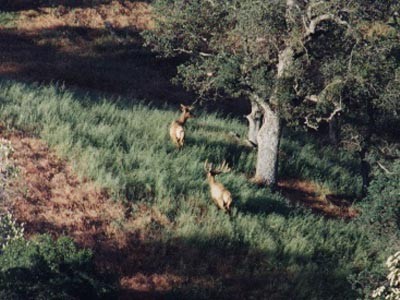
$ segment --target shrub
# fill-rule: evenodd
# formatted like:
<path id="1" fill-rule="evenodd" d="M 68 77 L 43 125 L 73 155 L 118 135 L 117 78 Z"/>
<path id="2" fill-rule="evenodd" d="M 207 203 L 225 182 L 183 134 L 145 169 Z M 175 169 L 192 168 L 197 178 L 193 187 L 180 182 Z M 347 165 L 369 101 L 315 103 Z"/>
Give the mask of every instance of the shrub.
<path id="1" fill-rule="evenodd" d="M 94 268 L 91 251 L 85 250 L 78 250 L 71 239 L 63 237 L 55 241 L 48 235 L 41 235 L 30 241 L 23 239 L 14 239 L 5 247 L 3 252 L 0 256 L 0 299 L 104 299 L 111 298 L 113 292 L 113 288 L 109 280 L 103 278 L 97 274 Z"/>
<path id="2" fill-rule="evenodd" d="M 400 232 L 400 159 L 394 163 L 390 174 L 382 172 L 380 172 L 370 184 L 368 196 L 361 205 L 362 211 L 361 222 L 372 228 L 376 233 L 381 234 L 383 233 L 398 236 Z"/>

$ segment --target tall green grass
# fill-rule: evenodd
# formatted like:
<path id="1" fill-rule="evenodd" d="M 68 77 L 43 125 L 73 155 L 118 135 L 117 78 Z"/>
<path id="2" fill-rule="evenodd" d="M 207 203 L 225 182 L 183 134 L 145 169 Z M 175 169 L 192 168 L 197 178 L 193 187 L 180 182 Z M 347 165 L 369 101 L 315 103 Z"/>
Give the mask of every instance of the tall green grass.
<path id="1" fill-rule="evenodd" d="M 114 192 L 115 198 L 126 202 L 135 214 L 138 202 L 155 207 L 169 219 L 171 225 L 152 223 L 149 228 L 155 235 L 149 235 L 147 270 L 170 271 L 196 279 L 171 291 L 171 298 L 198 299 L 249 299 L 253 297 L 265 299 L 355 299 L 356 295 L 347 279 L 361 270 L 379 268 L 386 255 L 386 249 L 365 230 L 356 223 L 325 219 L 311 214 L 304 209 L 292 207 L 283 196 L 255 186 L 249 183 L 255 161 L 255 153 L 238 145 L 229 136 L 229 130 L 244 134 L 247 128 L 237 120 L 226 118 L 214 114 L 198 113 L 199 117 L 188 121 L 186 145 L 181 151 L 176 150 L 168 139 L 168 125 L 179 115 L 175 109 L 157 108 L 142 104 L 134 104 L 131 99 L 114 99 L 93 95 L 87 95 L 55 86 L 36 86 L 4 80 L 0 84 L 0 115 L 3 121 L 11 126 L 34 132 L 45 140 L 72 163 L 79 174 L 91 178 Z M 350 156 L 325 147 L 319 147 L 318 143 L 297 133 L 286 132 L 282 147 L 285 154 L 281 162 L 281 175 L 314 180 L 324 184 L 334 191 L 353 194 L 359 192 L 359 179 L 356 175 L 357 162 Z M 217 163 L 225 159 L 232 167 L 232 172 L 219 178 L 232 192 L 234 209 L 232 218 L 218 211 L 210 199 L 202 164 L 206 159 Z M 368 258 L 371 252 L 377 252 L 373 259 Z"/>

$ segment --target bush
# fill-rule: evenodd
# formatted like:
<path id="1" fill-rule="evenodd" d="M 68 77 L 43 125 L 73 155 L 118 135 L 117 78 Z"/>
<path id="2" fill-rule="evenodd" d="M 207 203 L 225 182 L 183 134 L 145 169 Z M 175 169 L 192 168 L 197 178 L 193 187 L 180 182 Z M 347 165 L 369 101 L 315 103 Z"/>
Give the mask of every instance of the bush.
<path id="1" fill-rule="evenodd" d="M 395 161 L 390 167 L 390 173 L 378 171 L 368 190 L 368 195 L 360 205 L 361 215 L 355 223 L 362 230 L 375 239 L 375 250 L 371 250 L 366 258 L 367 260 L 375 259 L 383 262 L 388 253 L 392 253 L 400 248 L 400 243 L 400 179 L 400 161 Z M 367 267 L 357 274 L 349 276 L 353 286 L 364 299 L 371 299 L 373 294 L 378 296 L 379 291 L 374 288 L 380 284 L 381 280 L 385 273 L 384 265 L 375 263 L 375 265 Z M 400 299 L 398 298 L 388 298 L 382 299 Z M 383 295 L 384 290 L 380 289 Z"/>
<path id="2" fill-rule="evenodd" d="M 390 174 L 382 172 L 379 173 L 371 183 L 367 197 L 361 205 L 362 211 L 361 221 L 379 234 L 388 234 L 398 236 L 400 232 L 400 159 L 394 163 Z"/>
<path id="3" fill-rule="evenodd" d="M 113 288 L 109 281 L 95 273 L 91 252 L 87 250 L 78 250 L 71 239 L 63 237 L 55 241 L 47 235 L 41 235 L 30 241 L 23 239 L 19 239 L 13 240 L 5 247 L 3 252 L 0 256 L 0 299 L 106 299 L 111 298 L 113 292 Z"/>

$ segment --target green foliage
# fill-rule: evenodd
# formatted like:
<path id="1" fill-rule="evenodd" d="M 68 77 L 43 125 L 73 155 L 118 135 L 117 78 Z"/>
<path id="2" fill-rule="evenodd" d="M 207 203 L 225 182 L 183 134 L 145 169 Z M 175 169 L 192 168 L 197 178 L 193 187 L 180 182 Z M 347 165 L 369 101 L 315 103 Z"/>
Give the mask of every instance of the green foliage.
<path id="1" fill-rule="evenodd" d="M 397 251 L 400 246 L 399 240 L 400 230 L 400 163 L 397 159 L 391 166 L 390 175 L 382 170 L 378 171 L 368 190 L 368 196 L 358 205 L 362 215 L 356 221 L 357 226 L 369 232 L 373 235 L 379 237 L 383 237 L 389 241 L 392 252 Z M 366 267 L 361 273 L 350 276 L 354 288 L 366 299 L 371 299 L 371 296 L 377 286 L 381 286 L 382 278 L 386 272 L 382 263 L 378 265 Z M 378 247 L 377 249 L 369 253 L 367 257 L 374 257 L 381 254 Z M 392 254 L 388 252 L 387 256 Z"/>
<path id="2" fill-rule="evenodd" d="M 0 244 L 1 248 L 0 259 L 0 299 L 82 299 L 110 299 L 114 291 L 111 279 L 100 276 L 94 268 L 92 253 L 87 250 L 79 250 L 70 238 L 62 237 L 55 241 L 50 236 L 42 235 L 30 240 L 24 238 L 24 226 L 17 224 L 10 212 L 0 216 Z"/>
<path id="3" fill-rule="evenodd" d="M 47 87 L 2 81 L 0 85 L 1 115 L 3 121 L 12 126 L 33 131 L 42 137 L 72 162 L 76 170 L 115 192 L 115 196 L 131 205 L 133 215 L 140 214 L 139 204 L 152 206 L 168 218 L 168 224 L 153 221 L 144 228 L 149 232 L 144 248 L 147 254 L 145 264 L 147 270 L 173 271 L 183 276 L 200 278 L 200 282 L 193 281 L 171 292 L 171 297 L 202 298 L 244 298 L 271 295 L 270 299 L 355 299 L 356 295 L 346 277 L 356 274 L 365 269 L 381 272 L 379 267 L 390 248 L 386 239 L 373 238 L 359 223 L 330 220 L 311 215 L 306 209 L 293 207 L 282 195 L 258 188 L 247 181 L 252 172 L 256 153 L 238 145 L 229 135 L 229 130 L 244 134 L 246 127 L 235 119 L 225 119 L 212 114 L 197 112 L 198 118 L 189 120 L 187 127 L 187 141 L 183 150 L 177 151 L 168 139 L 168 125 L 179 113 L 174 110 L 149 108 L 143 105 L 131 105 L 131 100 L 120 99 L 116 101 L 95 95 L 85 95 L 54 86 Z M 324 183 L 335 191 L 350 193 L 359 188 L 359 180 L 354 174 L 357 163 L 351 155 L 335 151 L 326 147 L 320 152 L 320 145 L 311 138 L 306 138 L 300 133 L 287 133 L 283 143 L 282 174 L 298 176 Z M 226 159 L 234 171 L 218 177 L 232 193 L 234 200 L 232 218 L 218 211 L 211 201 L 202 165 L 206 159 L 216 163 Z M 245 289 L 251 285 L 248 281 L 238 295 L 236 280 L 240 281 L 250 278 L 259 282 L 254 289 Z M 39 246 L 33 243 L 33 253 L 42 253 Z M 30 256 L 19 255 L 18 249 L 15 254 L 32 262 Z M 375 251 L 380 254 L 371 259 L 368 254 Z M 47 261 L 58 271 L 52 260 L 42 258 Z M 230 276 L 233 281 L 226 280 L 224 276 Z M 206 279 L 207 288 L 202 283 Z"/>
<path id="4" fill-rule="evenodd" d="M 0 257 L 0 299 L 102 299 L 111 298 L 113 289 L 111 285 L 106 281 L 97 275 L 94 269 L 91 252 L 84 250 L 78 250 L 71 239 L 63 237 L 54 242 L 51 237 L 44 235 L 29 241 L 22 239 L 14 240 L 5 247 Z"/>
<path id="5" fill-rule="evenodd" d="M 261 97 L 269 94 L 274 81 L 273 71 L 269 60 L 277 52 L 274 47 L 275 39 L 269 43 L 262 43 L 254 42 L 254 39 L 265 34 L 273 35 L 285 26 L 283 19 L 284 13 L 283 6 L 278 2 L 257 2 L 256 6 L 250 1 L 172 1 L 162 0 L 154 2 L 154 12 L 157 16 L 155 28 L 144 33 L 147 45 L 151 46 L 153 50 L 163 55 L 170 56 L 182 53 L 189 54 L 189 61 L 178 68 L 178 79 L 189 89 L 194 89 L 203 97 L 211 96 L 218 97 L 227 94 L 234 97 L 243 96 L 250 92 L 258 92 Z"/>
<path id="6" fill-rule="evenodd" d="M 396 11 L 399 4 L 395 1 L 358 1 L 354 3 L 339 1 L 320 2 L 312 1 L 296 1 L 295 8 L 290 8 L 287 1 L 208 1 L 158 0 L 154 2 L 155 28 L 143 34 L 147 44 L 155 51 L 165 56 L 177 55 L 182 53 L 189 54 L 187 62 L 178 68 L 180 81 L 187 87 L 199 92 L 201 96 L 223 96 L 227 94 L 234 97 L 256 94 L 267 102 L 278 84 L 283 92 L 279 95 L 281 116 L 289 120 L 306 116 L 316 118 L 327 115 L 334 110 L 342 97 L 341 105 L 348 116 L 363 115 L 362 111 L 358 112 L 353 106 L 357 103 L 364 105 L 370 101 L 365 94 L 367 90 L 374 99 L 374 106 L 381 104 L 383 91 L 389 83 L 395 81 L 394 72 L 399 63 L 398 50 L 397 26 Z M 283 77 L 277 74 L 285 47 L 292 49 L 293 55 Z M 319 95 L 319 100 L 316 106 L 310 106 L 306 95 Z M 326 21 L 317 22 L 319 16 L 328 17 Z M 374 25 L 384 29 L 374 33 Z M 357 90 L 363 90 L 364 94 L 357 94 Z M 393 20 L 389 21 L 388 16 L 393 16 Z"/>
<path id="7" fill-rule="evenodd" d="M 391 174 L 380 171 L 372 182 L 369 189 L 367 198 L 363 200 L 361 205 L 363 212 L 362 218 L 364 223 L 369 224 L 376 233 L 379 234 L 393 235 L 397 237 L 400 236 L 400 161 L 397 161 L 391 165 Z"/>

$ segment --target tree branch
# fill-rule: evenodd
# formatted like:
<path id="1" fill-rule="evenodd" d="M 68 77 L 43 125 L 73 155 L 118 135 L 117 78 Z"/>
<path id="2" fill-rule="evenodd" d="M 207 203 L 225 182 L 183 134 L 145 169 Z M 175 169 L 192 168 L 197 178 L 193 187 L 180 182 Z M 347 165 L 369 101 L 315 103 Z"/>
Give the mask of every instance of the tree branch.
<path id="1" fill-rule="evenodd" d="M 323 90 L 318 94 L 320 95 L 306 95 L 304 98 L 304 100 L 309 101 L 314 103 L 318 103 L 322 102 L 321 98 L 323 98 L 328 91 L 329 88 L 336 85 L 340 84 L 344 82 L 344 80 L 340 78 L 341 79 L 338 79 L 334 80 L 325 86 Z M 341 107 L 341 103 L 336 105 L 340 105 Z"/>
<path id="2" fill-rule="evenodd" d="M 174 48 L 173 51 L 175 52 L 189 54 L 193 54 L 194 52 L 195 51 L 185 49 L 183 48 Z M 213 56 L 213 54 L 204 52 L 199 51 L 201 52 L 198 52 L 199 55 L 203 57 L 209 57 Z"/>
<path id="3" fill-rule="evenodd" d="M 308 38 L 314 34 L 315 34 L 318 25 L 323 22 L 326 21 L 331 21 L 336 23 L 340 25 L 343 25 L 349 28 L 351 28 L 350 24 L 336 16 L 332 14 L 324 14 L 313 18 L 310 22 L 310 24 L 306 27 L 306 31 L 304 35 L 304 39 Z"/>
<path id="4" fill-rule="evenodd" d="M 320 123 L 324 121 L 329 123 L 332 119 L 342 111 L 342 105 L 341 96 L 340 99 L 339 103 L 334 103 L 335 108 L 328 117 L 320 117 L 316 118 L 316 125 L 311 124 L 308 118 L 310 115 L 306 118 L 305 124 L 306 126 L 316 130 L 318 129 Z M 315 104 L 321 103 L 324 100 L 320 99 L 323 98 L 325 93 L 326 93 L 328 88 L 333 85 L 338 84 L 342 82 L 343 81 L 339 79 L 334 81 L 327 85 L 319 95 L 309 95 L 305 96 L 304 100 L 307 101 L 311 102 Z"/>
<path id="5" fill-rule="evenodd" d="M 317 125 L 313 124 L 310 123 L 309 116 L 307 116 L 306 115 L 304 124 L 308 127 L 317 131 L 319 127 L 317 123 Z"/>
<path id="6" fill-rule="evenodd" d="M 377 162 L 378 166 L 387 174 L 390 175 L 394 174 L 394 173 L 390 171 L 385 167 L 378 161 Z"/>
<path id="7" fill-rule="evenodd" d="M 306 101 L 310 101 L 311 102 L 316 103 L 320 102 L 320 100 L 319 96 L 315 95 L 307 95 L 305 98 Z"/>

